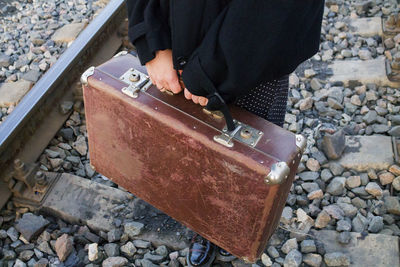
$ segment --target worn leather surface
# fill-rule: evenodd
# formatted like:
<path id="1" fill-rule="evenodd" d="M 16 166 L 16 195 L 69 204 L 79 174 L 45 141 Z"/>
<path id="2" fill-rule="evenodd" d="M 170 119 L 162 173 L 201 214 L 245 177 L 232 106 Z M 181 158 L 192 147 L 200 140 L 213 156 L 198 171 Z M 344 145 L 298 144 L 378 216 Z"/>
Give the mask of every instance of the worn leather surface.
<path id="1" fill-rule="evenodd" d="M 84 96 L 91 162 L 97 171 L 216 244 L 239 257 L 253 262 L 260 256 L 277 225 L 299 162 L 299 158 L 294 135 L 250 113 L 235 107 L 231 109 L 233 117 L 265 133 L 254 149 L 235 140 L 233 149 L 214 142 L 213 137 L 219 134 L 224 125 L 224 121 L 215 119 L 203 112 L 200 106 L 184 99 L 183 94 L 172 96 L 159 92 L 153 85 L 146 93 L 142 93 L 134 100 L 120 91 L 126 84 L 118 79 L 129 67 L 138 67 L 138 60 L 130 55 L 114 58 L 96 69 L 94 74 L 88 78 L 89 85 L 84 87 Z M 270 166 L 279 161 L 286 161 L 291 168 L 290 178 L 280 185 L 266 185 L 264 179 L 270 170 Z"/>

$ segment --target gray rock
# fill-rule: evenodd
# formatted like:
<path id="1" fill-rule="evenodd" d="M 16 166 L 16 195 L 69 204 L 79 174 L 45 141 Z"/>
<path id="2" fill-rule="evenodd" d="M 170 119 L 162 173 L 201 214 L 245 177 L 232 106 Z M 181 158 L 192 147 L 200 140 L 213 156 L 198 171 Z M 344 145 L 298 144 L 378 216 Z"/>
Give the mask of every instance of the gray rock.
<path id="1" fill-rule="evenodd" d="M 26 267 L 27 266 L 24 262 L 19 259 L 17 259 L 13 266 L 14 267 Z"/>
<path id="2" fill-rule="evenodd" d="M 307 183 L 302 183 L 301 186 L 307 193 L 309 193 L 320 189 L 318 184 L 314 182 L 305 182 Z"/>
<path id="3" fill-rule="evenodd" d="M 101 253 L 99 253 L 98 244 L 96 243 L 92 243 L 88 245 L 88 257 L 89 261 L 93 262 L 99 260 L 101 256 Z"/>
<path id="4" fill-rule="evenodd" d="M 350 232 L 341 232 L 337 237 L 337 241 L 341 244 L 347 244 L 349 243 L 351 239 L 351 235 Z"/>
<path id="5" fill-rule="evenodd" d="M 165 256 L 154 254 L 150 252 L 148 252 L 144 255 L 144 259 L 146 259 L 152 262 L 153 263 L 158 264 L 162 262 L 165 258 Z"/>
<path id="6" fill-rule="evenodd" d="M 344 213 L 342 209 L 336 204 L 332 204 L 327 206 L 326 206 L 322 209 L 325 211 L 333 218 L 339 220 L 343 219 L 344 215 Z"/>
<path id="7" fill-rule="evenodd" d="M 350 264 L 350 257 L 340 252 L 334 252 L 332 253 L 328 253 L 324 255 L 324 260 L 328 267 L 329 266 L 349 266 Z"/>
<path id="8" fill-rule="evenodd" d="M 374 196 L 381 196 L 383 191 L 382 190 L 381 188 L 377 183 L 373 182 L 369 182 L 365 188 L 365 191 Z"/>
<path id="9" fill-rule="evenodd" d="M 41 242 L 37 247 L 40 251 L 45 253 L 49 255 L 54 255 L 54 253 L 50 247 L 49 243 L 45 241 L 43 242 Z"/>
<path id="10" fill-rule="evenodd" d="M 389 131 L 390 127 L 388 125 L 378 124 L 374 124 L 373 123 L 372 128 L 375 134 L 376 133 L 380 134 L 383 133 L 387 133 L 385 132 Z"/>
<path id="11" fill-rule="evenodd" d="M 153 263 L 149 260 L 145 259 L 142 259 L 140 262 L 142 267 L 155 267 L 160 266 Z"/>
<path id="12" fill-rule="evenodd" d="M 18 220 L 15 226 L 15 227 L 22 235 L 27 241 L 29 241 L 33 238 L 39 235 L 43 230 L 50 222 L 42 216 L 38 216 L 31 213 L 25 213 L 22 217 L 22 218 Z"/>
<path id="13" fill-rule="evenodd" d="M 58 44 L 66 42 L 67 43 L 75 40 L 81 31 L 86 27 L 86 23 L 81 22 L 83 23 L 75 23 L 67 24 L 60 28 L 52 35 L 51 39 Z"/>
<path id="14" fill-rule="evenodd" d="M 6 260 L 12 260 L 16 258 L 16 253 L 14 251 L 6 249 L 3 249 L 2 254 L 3 252 L 3 259 Z"/>
<path id="15" fill-rule="evenodd" d="M 366 197 L 370 195 L 369 194 L 366 190 L 365 192 L 365 187 L 363 186 L 359 187 L 356 188 L 350 190 L 352 191 L 352 192 L 357 195 Z"/>
<path id="16" fill-rule="evenodd" d="M 313 181 L 319 178 L 319 176 L 320 176 L 318 172 L 317 172 L 305 171 L 307 172 L 303 172 L 298 174 L 301 180 L 302 179 L 304 181 Z"/>
<path id="17" fill-rule="evenodd" d="M 7 234 L 10 239 L 15 242 L 16 241 L 18 240 L 19 236 L 18 232 L 17 231 L 14 227 L 11 227 L 7 230 Z"/>
<path id="18" fill-rule="evenodd" d="M 135 246 L 135 247 L 139 248 L 143 248 L 144 249 L 149 248 L 151 247 L 151 243 L 148 241 L 142 240 L 136 239 L 138 240 L 134 240 L 133 243 Z"/>
<path id="19" fill-rule="evenodd" d="M 108 242 L 113 243 L 111 242 L 119 241 L 122 235 L 122 231 L 119 229 L 117 228 L 115 228 L 111 230 L 107 233 L 107 236 Z"/>
<path id="20" fill-rule="evenodd" d="M 327 134 L 323 137 L 322 148 L 326 156 L 330 159 L 339 159 L 342 154 L 345 148 L 345 135 L 344 131 L 340 130 L 339 131 L 332 135 L 331 134 Z"/>
<path id="21" fill-rule="evenodd" d="M 104 249 L 106 253 L 107 256 L 110 257 L 114 257 L 119 256 L 119 248 L 118 244 L 113 243 L 109 243 L 104 245 Z"/>
<path id="22" fill-rule="evenodd" d="M 342 177 L 335 177 L 329 184 L 327 187 L 326 192 L 330 193 L 331 195 L 335 195 L 335 196 L 343 194 L 345 186 L 346 180 L 346 178 Z"/>
<path id="23" fill-rule="evenodd" d="M 346 185 L 350 188 L 355 188 L 360 186 L 361 184 L 361 180 L 360 176 L 351 176 L 346 179 Z"/>
<path id="24" fill-rule="evenodd" d="M 0 83 L 0 107 L 5 107 L 9 108 L 10 106 L 14 106 L 18 104 L 20 101 L 31 88 L 32 86 L 32 82 L 25 81 L 23 80 L 19 80 L 21 81 L 14 82 Z"/>
<path id="25" fill-rule="evenodd" d="M 102 262 L 102 267 L 122 267 L 128 264 L 128 260 L 126 258 L 122 257 L 110 257 L 106 259 Z"/>
<path id="26" fill-rule="evenodd" d="M 137 250 L 133 244 L 132 242 L 129 242 L 124 245 L 120 247 L 121 252 L 127 257 L 130 258 L 134 256 L 137 251 Z"/>
<path id="27" fill-rule="evenodd" d="M 28 73 L 23 74 L 21 78 L 27 81 L 36 82 L 38 81 L 41 74 L 40 71 L 35 70 L 31 70 L 27 72 Z"/>
<path id="28" fill-rule="evenodd" d="M 369 223 L 368 231 L 373 233 L 377 233 L 381 231 L 382 230 L 384 226 L 383 219 L 381 216 L 374 216 Z"/>
<path id="29" fill-rule="evenodd" d="M 303 258 L 303 262 L 307 264 L 312 267 L 320 267 L 322 262 L 322 256 L 318 254 L 310 253 L 311 254 L 306 254 Z"/>
<path id="30" fill-rule="evenodd" d="M 300 266 L 300 265 L 302 261 L 302 255 L 298 250 L 294 249 L 293 248 L 286 256 L 283 265 L 285 267 L 296 267 Z"/>
<path id="31" fill-rule="evenodd" d="M 334 99 L 341 104 L 343 101 L 344 96 L 343 93 L 343 88 L 341 87 L 333 87 L 328 90 L 328 95 L 329 97 Z"/>
<path id="32" fill-rule="evenodd" d="M 337 203 L 337 205 L 341 208 L 344 213 L 345 217 L 353 218 L 357 213 L 357 208 L 351 204 L 345 203 Z"/>
<path id="33" fill-rule="evenodd" d="M 327 226 L 331 219 L 330 215 L 324 210 L 322 210 L 318 215 L 315 221 L 315 227 L 318 228 L 323 228 Z"/>
<path id="34" fill-rule="evenodd" d="M 124 226 L 124 234 L 126 234 L 130 237 L 128 238 L 134 239 L 132 238 L 140 234 L 144 227 L 145 226 L 141 223 L 137 222 L 126 222 Z"/>
<path id="35" fill-rule="evenodd" d="M 54 248 L 57 254 L 57 255 L 62 262 L 66 260 L 73 250 L 73 239 L 68 236 L 67 234 L 63 234 L 62 236 L 58 238 L 55 244 Z"/>
<path id="36" fill-rule="evenodd" d="M 72 129 L 70 128 L 62 128 L 59 132 L 59 133 L 65 140 L 69 141 L 73 141 L 75 139 L 74 137 L 74 133 Z"/>
<path id="37" fill-rule="evenodd" d="M 358 197 L 352 199 L 352 204 L 356 207 L 360 209 L 365 209 L 367 206 L 366 202 L 360 198 Z"/>
<path id="38" fill-rule="evenodd" d="M 44 258 L 42 258 L 34 264 L 34 267 L 47 267 L 49 263 L 48 259 Z"/>
<path id="39" fill-rule="evenodd" d="M 7 67 L 11 64 L 11 60 L 10 56 L 6 55 L 1 53 L 0 56 L 0 68 L 3 67 Z"/>
<path id="40" fill-rule="evenodd" d="M 282 252 L 286 254 L 288 254 L 290 251 L 298 248 L 297 240 L 296 238 L 292 238 L 292 239 L 287 240 L 283 245 L 281 249 Z"/>
<path id="41" fill-rule="evenodd" d="M 72 145 L 74 149 L 78 151 L 78 152 L 81 156 L 85 156 L 87 153 L 87 145 L 85 137 L 81 135 L 82 136 L 78 136 L 76 141 Z"/>
<path id="42" fill-rule="evenodd" d="M 400 205 L 399 200 L 397 197 L 393 196 L 388 196 L 384 198 L 385 207 L 386 207 L 388 212 L 395 215 L 400 215 Z"/>
<path id="43" fill-rule="evenodd" d="M 397 137 L 400 137 L 400 126 L 395 126 L 391 128 L 388 132 L 389 135 Z"/>
<path id="44" fill-rule="evenodd" d="M 35 253 L 31 250 L 26 250 L 22 251 L 19 255 L 18 258 L 25 262 L 30 260 L 34 254 Z"/>
<path id="45" fill-rule="evenodd" d="M 330 170 L 328 169 L 323 169 L 321 172 L 321 179 L 325 182 L 329 181 L 333 176 Z"/>
<path id="46" fill-rule="evenodd" d="M 278 250 L 273 246 L 269 246 L 267 250 L 269 256 L 273 258 L 278 258 L 280 256 Z"/>
<path id="47" fill-rule="evenodd" d="M 358 213 L 356 217 L 353 218 L 352 223 L 352 228 L 354 232 L 358 232 L 360 233 L 366 230 L 368 224 L 368 220 L 363 216 L 359 213 Z"/>
<path id="48" fill-rule="evenodd" d="M 159 246 L 155 251 L 155 253 L 161 256 L 162 256 L 166 257 L 168 254 L 168 250 L 166 246 L 162 245 L 163 246 Z"/>
<path id="49" fill-rule="evenodd" d="M 304 253 L 316 252 L 316 246 L 314 240 L 303 240 L 300 245 L 301 247 L 301 252 Z"/>
<path id="50" fill-rule="evenodd" d="M 392 185 L 395 190 L 400 191 L 400 176 L 398 177 L 397 177 L 393 180 Z M 1 236 L 0 234 L 0 238 L 1 240 Z"/>
<path id="51" fill-rule="evenodd" d="M 342 174 L 344 170 L 344 169 L 341 164 L 334 162 L 330 162 L 329 165 L 330 171 L 331 171 L 333 175 L 337 176 Z"/>
<path id="52" fill-rule="evenodd" d="M 0 239 L 4 239 L 8 237 L 6 236 L 8 236 L 6 231 L 3 229 L 1 229 L 0 232 Z"/>
<path id="53" fill-rule="evenodd" d="M 372 110 L 371 110 L 363 117 L 363 121 L 367 123 L 367 124 L 371 124 L 375 122 L 376 122 L 377 118 L 377 116 L 378 116 L 376 111 Z"/>
<path id="54" fill-rule="evenodd" d="M 273 263 L 272 262 L 270 258 L 267 254 L 263 253 L 261 256 L 261 260 L 264 265 L 265 266 L 270 267 L 268 266 L 272 266 Z"/>
<path id="55" fill-rule="evenodd" d="M 322 86 L 320 82 L 317 78 L 313 78 L 310 83 L 311 88 L 316 91 L 317 90 L 321 89 L 322 87 Z"/>
<path id="56" fill-rule="evenodd" d="M 351 223 L 346 220 L 339 220 L 337 223 L 336 231 L 340 232 L 347 231 L 351 231 L 351 227 L 352 227 Z"/>

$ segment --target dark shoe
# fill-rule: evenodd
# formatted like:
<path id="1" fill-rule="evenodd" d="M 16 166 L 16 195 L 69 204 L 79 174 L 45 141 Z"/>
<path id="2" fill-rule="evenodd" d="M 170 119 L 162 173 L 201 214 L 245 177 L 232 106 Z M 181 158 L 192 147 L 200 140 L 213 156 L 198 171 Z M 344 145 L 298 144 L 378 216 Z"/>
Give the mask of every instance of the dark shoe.
<path id="1" fill-rule="evenodd" d="M 218 253 L 216 257 L 216 260 L 222 262 L 230 262 L 236 259 L 236 257 L 227 251 L 221 248 L 218 248 Z"/>
<path id="2" fill-rule="evenodd" d="M 216 248 L 214 244 L 199 235 L 195 235 L 192 240 L 189 248 L 189 252 L 187 255 L 187 264 L 190 266 L 196 266 L 207 267 L 211 266 L 211 265 L 215 258 L 215 254 Z"/>

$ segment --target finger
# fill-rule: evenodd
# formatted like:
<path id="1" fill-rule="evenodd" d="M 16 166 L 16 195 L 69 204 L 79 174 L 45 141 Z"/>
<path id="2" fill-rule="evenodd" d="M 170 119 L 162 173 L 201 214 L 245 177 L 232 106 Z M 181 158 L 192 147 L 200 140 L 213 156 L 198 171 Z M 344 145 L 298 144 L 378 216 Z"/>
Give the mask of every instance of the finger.
<path id="1" fill-rule="evenodd" d="M 163 92 L 170 89 L 169 88 L 169 87 L 167 83 L 163 82 L 159 82 L 158 84 L 157 82 L 158 88 L 159 90 Z"/>
<path id="2" fill-rule="evenodd" d="M 174 79 L 173 81 L 168 83 L 169 89 L 175 94 L 177 94 L 182 91 L 182 89 L 179 83 L 179 80 L 178 79 Z"/>
<path id="3" fill-rule="evenodd" d="M 192 100 L 195 104 L 199 104 L 199 97 L 194 95 L 192 95 Z"/>
<path id="4" fill-rule="evenodd" d="M 186 99 L 191 100 L 192 99 L 192 95 L 185 87 L 184 91 L 184 95 Z"/>
<path id="5" fill-rule="evenodd" d="M 208 99 L 204 97 L 199 97 L 199 104 L 202 106 L 206 106 L 208 102 Z"/>

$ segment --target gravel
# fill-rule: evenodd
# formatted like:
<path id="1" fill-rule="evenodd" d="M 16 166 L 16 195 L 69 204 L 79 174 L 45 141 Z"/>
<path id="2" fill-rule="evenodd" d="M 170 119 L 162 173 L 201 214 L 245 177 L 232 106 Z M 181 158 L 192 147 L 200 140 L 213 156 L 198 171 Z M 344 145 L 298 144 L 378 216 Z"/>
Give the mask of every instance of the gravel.
<path id="1" fill-rule="evenodd" d="M 374 84 L 361 85 L 357 83 L 346 87 L 339 83 L 328 83 L 324 77 L 330 71 L 323 68 L 323 64 L 338 60 L 362 60 L 373 59 L 388 53 L 393 56 L 400 50 L 400 35 L 388 41 L 378 36 L 363 37 L 351 32 L 346 21 L 350 17 L 388 16 L 399 11 L 396 4 L 389 1 L 349 1 L 331 0 L 326 2 L 321 41 L 321 51 L 303 64 L 290 77 L 289 103 L 284 127 L 294 133 L 305 135 L 308 143 L 281 217 L 280 226 L 272 236 L 261 260 L 257 262 L 257 266 L 300 266 L 304 264 L 311 266 L 348 266 L 351 262 L 351 255 L 331 251 L 326 252 L 322 243 L 310 234 L 310 229 L 338 231 L 337 241 L 341 244 L 349 244 L 350 233 L 400 235 L 400 166 L 395 164 L 382 171 L 372 169 L 363 172 L 344 168 L 337 160 L 344 151 L 344 136 L 367 135 L 399 136 L 400 118 L 400 92 L 398 88 L 381 87 Z M 156 246 L 149 241 L 137 239 L 138 235 L 147 225 L 134 221 L 121 221 L 108 233 L 93 232 L 83 226 L 68 224 L 50 216 L 44 216 L 50 223 L 37 231 L 26 245 L 20 239 L 22 232 L 16 225 L 23 212 L 9 203 L 0 213 L 0 245 L 2 249 L 0 263 L 35 266 L 60 266 L 62 260 L 70 266 L 120 266 L 178 266 L 186 264 L 186 250 L 177 251 L 170 247 Z M 100 5 L 90 1 L 51 2 L 34 1 L 30 3 L 14 3 L 16 10 L 3 15 L 8 26 L 13 15 L 16 22 L 4 35 L 4 29 L 0 28 L 0 80 L 15 81 L 28 74 L 44 73 L 39 64 L 46 63 L 48 68 L 66 48 L 66 44 L 55 44 L 50 39 L 53 32 L 68 23 L 87 21 Z M 39 160 L 40 170 L 74 174 L 108 186 L 119 187 L 91 168 L 83 102 L 77 101 L 66 106 L 66 110 L 73 108 L 73 113 L 53 139 Z M 49 17 L 44 19 L 39 15 L 18 17 L 19 12 L 31 15 L 34 8 Z M 0 118 L 4 119 L 13 107 L 1 109 Z M 248 266 L 236 259 L 230 263 L 234 266 Z M 22 21 L 29 22 L 18 31 L 15 27 L 22 25 Z M 22 45 L 14 39 L 15 34 L 20 37 Z"/>
<path id="2" fill-rule="evenodd" d="M 92 20 L 94 15 L 102 9 L 107 4 L 108 0 L 92 0 L 86 1 L 80 0 L 62 1 L 64 0 L 46 1 L 42 0 L 22 1 L 9 1 L 0 1 L 0 16 L 1 20 L 0 29 L 0 84 L 25 80 L 26 81 L 37 82 L 40 78 L 57 60 L 60 56 L 69 46 L 69 42 L 55 42 L 51 39 L 55 32 L 64 26 L 75 25 L 80 23 L 85 25 Z M 0 124 L 13 111 L 14 105 L 1 106 Z"/>

